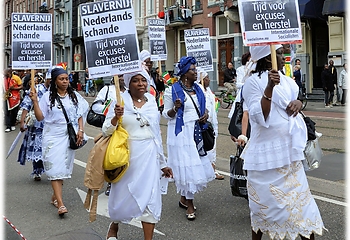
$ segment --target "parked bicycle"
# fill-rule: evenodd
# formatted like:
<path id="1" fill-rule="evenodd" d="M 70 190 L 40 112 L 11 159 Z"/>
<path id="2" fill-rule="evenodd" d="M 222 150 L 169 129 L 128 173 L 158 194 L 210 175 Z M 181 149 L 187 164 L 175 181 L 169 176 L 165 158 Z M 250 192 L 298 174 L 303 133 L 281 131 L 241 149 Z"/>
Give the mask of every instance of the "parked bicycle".
<path id="1" fill-rule="evenodd" d="M 89 86 L 88 91 L 86 91 L 86 84 L 83 84 L 82 86 L 82 90 L 83 90 L 86 97 L 88 97 L 90 95 L 91 97 L 95 97 L 96 95 L 96 90 L 95 83 L 91 80 L 90 80 L 86 83 L 90 85 Z"/>
<path id="2" fill-rule="evenodd" d="M 235 99 L 235 97 L 230 93 L 227 94 L 227 89 L 223 90 L 221 90 L 221 93 L 219 97 L 220 101 L 220 105 L 223 109 L 227 109 L 228 108 L 234 103 Z"/>

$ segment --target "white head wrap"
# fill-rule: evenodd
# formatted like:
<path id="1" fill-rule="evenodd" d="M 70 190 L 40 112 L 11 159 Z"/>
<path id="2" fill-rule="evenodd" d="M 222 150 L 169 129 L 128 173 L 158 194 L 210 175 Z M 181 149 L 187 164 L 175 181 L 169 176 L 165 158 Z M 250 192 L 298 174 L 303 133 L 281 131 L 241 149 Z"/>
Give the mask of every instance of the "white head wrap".
<path id="1" fill-rule="evenodd" d="M 251 56 L 250 60 L 249 61 L 246 65 L 247 66 L 245 70 L 246 70 L 246 75 L 255 70 L 256 68 L 257 61 L 271 54 L 270 45 L 266 45 L 262 46 L 251 46 L 249 49 Z M 276 50 L 282 47 L 282 45 L 278 44 L 280 45 L 275 45 L 275 48 Z"/>
<path id="2" fill-rule="evenodd" d="M 203 71 L 198 72 L 197 74 L 197 78 L 196 83 L 198 83 L 198 85 L 201 81 L 200 77 L 202 74 L 202 79 L 203 79 L 208 76 L 208 73 L 207 72 L 203 70 Z"/>
<path id="3" fill-rule="evenodd" d="M 142 50 L 139 55 L 139 56 L 141 60 L 141 61 L 145 61 L 147 58 L 151 58 L 151 56 L 150 52 L 146 50 Z"/>
<path id="4" fill-rule="evenodd" d="M 125 73 L 123 76 L 125 84 L 126 87 L 129 88 L 129 85 L 132 77 L 140 74 L 141 75 L 146 78 L 148 86 L 150 85 L 150 77 L 143 64 L 142 67 L 142 71 L 138 71 L 129 73 Z"/>

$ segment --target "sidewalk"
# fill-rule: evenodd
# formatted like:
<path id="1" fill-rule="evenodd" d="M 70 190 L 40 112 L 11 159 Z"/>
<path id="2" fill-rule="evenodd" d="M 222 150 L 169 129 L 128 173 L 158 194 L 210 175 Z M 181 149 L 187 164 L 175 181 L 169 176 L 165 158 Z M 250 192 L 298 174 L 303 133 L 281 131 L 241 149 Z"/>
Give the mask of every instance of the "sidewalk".
<path id="1" fill-rule="evenodd" d="M 329 112 L 333 112 L 346 113 L 347 111 L 348 106 L 333 106 L 333 108 L 325 108 L 325 106 L 324 102 L 318 101 L 311 101 L 309 100 L 304 110 L 305 111 L 312 111 Z"/>

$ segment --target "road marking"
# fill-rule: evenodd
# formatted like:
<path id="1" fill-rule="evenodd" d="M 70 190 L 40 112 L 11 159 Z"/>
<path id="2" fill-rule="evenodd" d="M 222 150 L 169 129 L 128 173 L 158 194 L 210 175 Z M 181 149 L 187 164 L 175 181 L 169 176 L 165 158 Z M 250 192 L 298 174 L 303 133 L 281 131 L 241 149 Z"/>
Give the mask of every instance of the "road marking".
<path id="1" fill-rule="evenodd" d="M 327 202 L 338 205 L 346 207 L 348 206 L 348 204 L 344 202 L 339 201 L 324 197 L 315 195 L 313 195 L 314 198 L 319 200 Z M 76 159 L 75 158 L 74 163 L 82 167 L 86 168 L 86 163 Z M 218 170 L 216 170 L 219 174 L 224 175 L 230 177 L 230 173 Z"/>

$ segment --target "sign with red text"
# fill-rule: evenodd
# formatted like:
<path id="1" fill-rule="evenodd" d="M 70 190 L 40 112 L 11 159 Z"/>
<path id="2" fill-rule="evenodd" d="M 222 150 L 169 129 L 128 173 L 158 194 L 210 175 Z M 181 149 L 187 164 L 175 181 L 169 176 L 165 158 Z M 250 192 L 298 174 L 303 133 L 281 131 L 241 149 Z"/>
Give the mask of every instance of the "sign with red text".
<path id="1" fill-rule="evenodd" d="M 80 9 L 82 26 L 85 48 L 87 64 L 90 77 L 95 79 L 101 77 L 116 75 L 137 71 L 141 71 L 141 63 L 139 59 L 139 50 L 134 12 L 132 0 L 114 0 L 112 1 L 106 1 L 92 2 L 80 5 Z"/>
<path id="2" fill-rule="evenodd" d="M 52 15 L 47 13 L 12 13 L 12 20 L 11 18 L 12 26 L 12 69 L 47 69 L 51 67 L 52 63 Z"/>
<path id="3" fill-rule="evenodd" d="M 269 0 L 265 1 L 247 0 L 239 0 L 238 5 L 243 41 L 244 45 L 248 46 L 284 43 L 300 43 L 302 39 L 301 27 L 298 0 Z"/>

